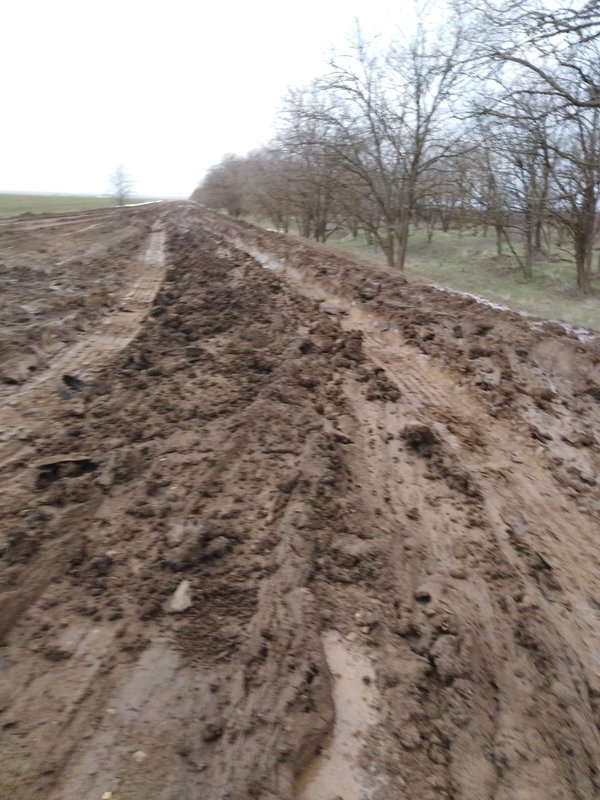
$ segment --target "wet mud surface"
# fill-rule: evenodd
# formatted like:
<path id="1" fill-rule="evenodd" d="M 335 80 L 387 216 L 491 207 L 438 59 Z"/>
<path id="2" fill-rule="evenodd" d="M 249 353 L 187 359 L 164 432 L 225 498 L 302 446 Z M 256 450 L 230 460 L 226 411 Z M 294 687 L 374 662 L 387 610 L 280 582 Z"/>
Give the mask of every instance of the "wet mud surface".
<path id="1" fill-rule="evenodd" d="M 326 249 L 216 215 L 189 202 L 24 218 L 1 222 L 0 470 L 4 489 L 0 551 L 0 797 L 64 800 L 98 799 L 323 800 L 550 800 L 597 797 L 600 792 L 600 488 L 600 348 L 551 323 L 521 318 L 360 264 Z"/>

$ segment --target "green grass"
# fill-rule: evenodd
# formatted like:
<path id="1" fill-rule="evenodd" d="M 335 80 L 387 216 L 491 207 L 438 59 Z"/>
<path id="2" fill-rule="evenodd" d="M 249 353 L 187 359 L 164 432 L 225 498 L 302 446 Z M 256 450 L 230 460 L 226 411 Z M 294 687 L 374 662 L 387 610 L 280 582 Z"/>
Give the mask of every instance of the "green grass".
<path id="1" fill-rule="evenodd" d="M 514 258 L 507 252 L 500 260 L 495 253 L 495 241 L 492 235 L 485 237 L 464 233 L 461 237 L 455 230 L 447 233 L 435 231 L 432 243 L 427 243 L 425 231 L 419 230 L 410 235 L 405 272 L 409 276 L 478 295 L 513 308 L 546 317 L 600 330 L 600 296 L 581 297 L 575 289 L 575 264 L 567 252 L 550 248 L 549 261 L 535 261 L 532 279 L 527 280 L 523 277 Z M 379 248 L 367 245 L 363 237 L 339 239 L 330 239 L 329 244 L 385 267 L 385 260 Z M 600 275 L 594 277 L 595 288 L 600 290 Z"/>
<path id="2" fill-rule="evenodd" d="M 116 201 L 108 196 L 85 196 L 67 195 L 0 193 L 0 216 L 9 216 L 29 212 L 40 213 L 45 212 L 56 213 L 114 206 Z M 130 202 L 142 202 L 142 198 L 132 198 Z"/>

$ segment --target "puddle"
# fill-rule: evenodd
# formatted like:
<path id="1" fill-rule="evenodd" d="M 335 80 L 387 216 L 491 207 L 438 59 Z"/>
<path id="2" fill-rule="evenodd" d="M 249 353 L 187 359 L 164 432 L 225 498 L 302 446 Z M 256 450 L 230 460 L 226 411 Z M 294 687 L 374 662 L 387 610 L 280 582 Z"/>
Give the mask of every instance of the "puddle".
<path id="1" fill-rule="evenodd" d="M 244 249 L 247 253 L 264 267 L 270 270 L 275 270 L 280 269 L 282 265 L 279 259 L 271 255 L 245 245 L 240 245 L 241 249 Z"/>
<path id="2" fill-rule="evenodd" d="M 364 743 L 364 736 L 367 729 L 378 722 L 378 714 L 374 707 L 376 695 L 374 670 L 369 660 L 356 649 L 350 649 L 349 645 L 337 631 L 328 631 L 323 636 L 323 643 L 326 659 L 333 678 L 333 696 L 335 711 L 334 728 L 320 755 L 314 759 L 300 776 L 296 786 L 297 800 L 367 800 L 371 797 L 373 778 L 359 766 L 359 756 Z M 366 676 L 368 683 L 363 682 Z"/>

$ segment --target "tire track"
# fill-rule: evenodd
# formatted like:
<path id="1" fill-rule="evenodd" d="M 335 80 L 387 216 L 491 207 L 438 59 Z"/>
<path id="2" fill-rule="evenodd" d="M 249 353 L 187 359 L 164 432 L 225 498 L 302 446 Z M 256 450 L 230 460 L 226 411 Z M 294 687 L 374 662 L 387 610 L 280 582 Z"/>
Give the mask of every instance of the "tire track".
<path id="1" fill-rule="evenodd" d="M 103 320 L 102 326 L 57 354 L 46 369 L 29 379 L 25 384 L 11 389 L 8 395 L 0 399 L 0 428 L 3 432 L 4 443 L 0 447 L 0 469 L 23 457 L 30 448 L 20 443 L 33 436 L 40 417 L 47 417 L 49 407 L 57 410 L 65 408 L 65 401 L 58 398 L 56 389 L 62 385 L 62 375 L 66 373 L 82 373 L 86 380 L 92 379 L 115 355 L 132 341 L 146 318 L 153 299 L 161 285 L 166 271 L 165 239 L 166 235 L 161 223 L 157 222 L 147 241 L 143 254 L 130 265 L 129 272 L 131 287 L 121 298 L 115 312 Z"/>

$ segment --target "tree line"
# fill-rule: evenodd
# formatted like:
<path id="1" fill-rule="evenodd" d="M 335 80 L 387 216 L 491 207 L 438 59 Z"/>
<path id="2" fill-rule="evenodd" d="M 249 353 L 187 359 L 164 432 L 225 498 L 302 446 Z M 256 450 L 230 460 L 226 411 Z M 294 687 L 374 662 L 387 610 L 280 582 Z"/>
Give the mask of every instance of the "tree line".
<path id="1" fill-rule="evenodd" d="M 474 228 L 494 235 L 498 255 L 510 251 L 526 278 L 531 276 L 535 260 L 552 246 L 567 247 L 575 259 L 577 288 L 585 294 L 591 291 L 593 244 L 599 225 L 600 161 L 600 0 L 580 1 L 565 8 L 547 7 L 537 0 L 455 0 L 441 24 L 429 25 L 426 13 L 411 36 L 382 45 L 367 41 L 357 29 L 349 53 L 331 59 L 324 74 L 307 86 L 291 91 L 283 103 L 281 130 L 271 143 L 243 157 L 229 155 L 211 169 L 194 194 L 196 200 L 235 216 L 255 215 L 286 231 L 292 228 L 321 242 L 340 230 L 362 235 L 381 248 L 390 267 L 404 269 L 410 227 L 423 226 L 431 238 L 434 229 Z"/>

